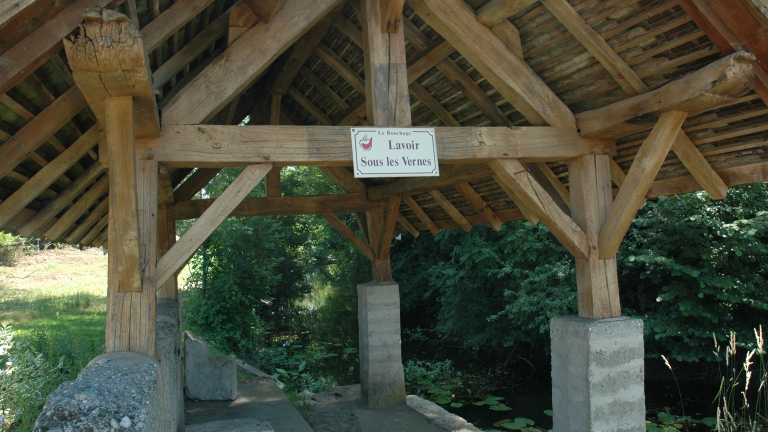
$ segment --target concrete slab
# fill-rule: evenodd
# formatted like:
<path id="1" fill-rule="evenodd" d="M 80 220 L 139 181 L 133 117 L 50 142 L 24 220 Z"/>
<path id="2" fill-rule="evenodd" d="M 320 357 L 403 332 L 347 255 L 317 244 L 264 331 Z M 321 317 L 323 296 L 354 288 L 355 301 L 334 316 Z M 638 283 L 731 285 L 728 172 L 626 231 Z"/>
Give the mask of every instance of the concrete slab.
<path id="1" fill-rule="evenodd" d="M 472 432 L 479 432 L 477 428 L 457 417 L 440 409 L 430 406 L 429 402 L 410 396 L 408 405 L 402 405 L 372 409 L 365 406 L 361 399 L 360 384 L 333 388 L 313 396 L 311 402 L 315 415 L 309 420 L 315 432 Z M 414 401 L 420 408 L 425 408 L 426 415 L 412 407 Z"/>
<path id="2" fill-rule="evenodd" d="M 192 425 L 188 425 L 185 430 L 185 432 L 274 432 L 269 422 L 253 419 L 238 419 L 236 420 L 224 420 Z"/>
<path id="3" fill-rule="evenodd" d="M 233 401 L 186 401 L 186 425 L 192 425 L 217 421 L 237 419 L 255 419 L 268 421 L 276 432 L 313 432 L 311 428 L 271 378 L 255 377 L 238 379 L 237 398 Z"/>

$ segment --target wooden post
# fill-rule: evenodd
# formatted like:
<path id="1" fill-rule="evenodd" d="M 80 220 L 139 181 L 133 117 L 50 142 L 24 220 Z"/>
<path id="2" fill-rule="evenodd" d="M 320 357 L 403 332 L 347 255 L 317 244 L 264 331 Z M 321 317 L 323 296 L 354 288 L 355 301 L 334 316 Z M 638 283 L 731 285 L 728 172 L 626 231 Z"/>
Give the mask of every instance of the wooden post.
<path id="1" fill-rule="evenodd" d="M 586 233 L 588 254 L 585 258 L 576 257 L 576 269 L 579 316 L 591 318 L 609 318 L 621 316 L 617 272 L 616 258 L 601 259 L 599 255 L 598 240 L 600 230 L 605 223 L 612 201 L 612 190 L 610 172 L 610 157 L 603 155 L 587 155 L 569 161 L 570 197 L 572 220 Z"/>
<path id="2" fill-rule="evenodd" d="M 129 351 L 154 356 L 156 344 L 156 294 L 153 282 L 156 264 L 158 165 L 156 161 L 136 161 L 134 146 L 133 97 L 116 97 L 105 99 L 105 113 L 108 156 L 110 161 L 109 232 L 108 288 L 105 343 L 107 352 L 118 351 Z"/>
<path id="3" fill-rule="evenodd" d="M 376 126 L 411 126 L 411 117 L 405 49 L 404 26 L 397 26 L 396 32 L 388 33 L 381 31 L 387 28 L 391 31 L 393 26 L 387 27 L 380 3 L 374 0 L 362 0 L 361 19 L 363 30 L 363 41 L 365 56 L 365 72 L 366 102 L 369 122 Z M 372 265 L 374 282 L 388 282 L 392 280 L 391 269 L 389 258 L 389 247 L 394 229 L 398 208 L 388 208 L 387 212 L 392 214 L 385 215 L 383 208 L 367 211 L 367 221 L 370 244 L 374 254 Z"/>
<path id="4" fill-rule="evenodd" d="M 159 260 L 176 242 L 175 219 L 169 215 L 170 212 L 166 205 L 160 205 L 158 211 L 158 227 L 157 256 Z M 168 281 L 157 288 L 157 297 L 178 300 L 178 294 L 177 273 L 168 279 Z"/>

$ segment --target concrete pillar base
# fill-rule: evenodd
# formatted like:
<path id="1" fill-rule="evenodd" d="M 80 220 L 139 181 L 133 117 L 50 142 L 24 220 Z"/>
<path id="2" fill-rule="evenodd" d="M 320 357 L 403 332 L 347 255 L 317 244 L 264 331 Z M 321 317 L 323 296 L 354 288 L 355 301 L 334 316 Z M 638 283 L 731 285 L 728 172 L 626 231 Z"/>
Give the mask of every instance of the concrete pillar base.
<path id="1" fill-rule="evenodd" d="M 645 417 L 643 320 L 626 317 L 598 320 L 569 316 L 552 318 L 551 323 L 553 407 L 553 432 L 641 432 L 646 430 Z"/>
<path id="2" fill-rule="evenodd" d="M 358 285 L 359 354 L 362 398 L 363 403 L 370 407 L 382 407 L 405 404 L 406 399 L 403 368 L 402 367 L 399 286 L 396 282 L 378 283 L 372 282 Z"/>

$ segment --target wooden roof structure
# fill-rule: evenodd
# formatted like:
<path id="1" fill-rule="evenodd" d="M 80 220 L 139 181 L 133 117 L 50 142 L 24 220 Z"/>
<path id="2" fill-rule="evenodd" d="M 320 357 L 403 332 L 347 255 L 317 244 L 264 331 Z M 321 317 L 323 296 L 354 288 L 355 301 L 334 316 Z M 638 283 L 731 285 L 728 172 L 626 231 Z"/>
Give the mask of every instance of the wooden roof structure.
<path id="1" fill-rule="evenodd" d="M 127 229 L 122 245 L 139 244 L 142 204 L 142 185 L 158 183 L 159 226 L 172 227 L 174 220 L 196 218 L 202 240 L 228 215 L 322 214 L 376 264 L 379 256 L 388 258 L 387 233 L 396 228 L 414 233 L 487 225 L 498 231 L 504 222 L 526 218 L 533 223 L 543 222 L 577 258 L 591 256 L 590 244 L 599 242 L 600 262 L 614 255 L 637 208 L 648 198 L 702 189 L 721 200 L 730 186 L 768 180 L 768 16 L 761 0 L 345 0 L 0 0 L 0 230 L 75 244 L 107 245 L 111 231 Z M 350 126 L 435 126 L 442 172 L 439 177 L 358 180 L 351 173 Z M 347 193 L 309 197 L 283 197 L 279 187 L 280 166 L 317 165 Z M 175 237 L 160 229 L 158 252 L 156 283 L 162 286 L 203 241 L 172 245 Z M 218 200 L 192 199 L 223 166 L 250 166 Z M 601 196 L 601 223 L 588 229 L 591 219 L 575 209 L 596 193 Z M 356 211 L 365 239 L 360 239 L 333 214 Z M 249 190 L 266 175 L 267 198 L 245 199 L 238 187 Z M 612 190 L 586 187 L 594 174 L 610 176 Z M 141 291 L 141 271 L 121 275 L 122 284 L 129 279 Z M 369 232 L 370 224 L 385 226 L 384 234 Z"/>

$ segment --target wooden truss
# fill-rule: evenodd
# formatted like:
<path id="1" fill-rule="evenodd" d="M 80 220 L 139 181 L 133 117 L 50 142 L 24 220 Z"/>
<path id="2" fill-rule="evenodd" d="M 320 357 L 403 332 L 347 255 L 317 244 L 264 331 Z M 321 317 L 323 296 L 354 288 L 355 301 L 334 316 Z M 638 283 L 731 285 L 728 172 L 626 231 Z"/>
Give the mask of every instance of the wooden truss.
<path id="1" fill-rule="evenodd" d="M 768 179 L 768 162 L 762 162 L 768 95 L 768 44 L 763 39 L 768 19 L 747 0 L 728 2 L 680 1 L 633 9 L 634 0 L 573 4 L 565 0 L 489 0 L 475 11 L 463 0 L 245 0 L 178 0 L 162 10 L 159 0 L 129 0 L 112 11 L 104 0 L 53 1 L 36 0 L 0 14 L 0 117 L 17 119 L 12 126 L 0 125 L 0 228 L 24 235 L 95 246 L 110 245 L 110 268 L 107 349 L 154 353 L 154 304 L 156 297 L 176 298 L 175 275 L 226 216 L 320 214 L 372 262 L 374 281 L 391 281 L 389 254 L 392 235 L 397 231 L 420 232 L 488 225 L 496 231 L 513 219 L 544 224 L 575 258 L 580 316 L 599 318 L 621 315 L 615 257 L 630 222 L 647 198 L 704 189 L 713 199 L 724 199 L 730 186 Z M 363 182 L 352 175 L 349 130 L 359 125 L 436 127 L 441 176 Z M 283 197 L 279 170 L 285 166 L 317 166 L 346 193 L 336 195 Z M 242 174 L 216 200 L 194 198 L 223 167 L 244 166 Z M 198 219 L 177 241 L 175 220 Z M 359 235 L 335 214 L 354 212 Z M 263 178 L 266 182 L 262 199 L 246 197 Z M 64 84 L 55 88 L 45 71 L 54 69 Z M 139 14 L 135 2 L 147 2 L 146 13 Z M 609 23 L 606 17 L 627 16 Z"/>

